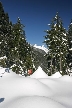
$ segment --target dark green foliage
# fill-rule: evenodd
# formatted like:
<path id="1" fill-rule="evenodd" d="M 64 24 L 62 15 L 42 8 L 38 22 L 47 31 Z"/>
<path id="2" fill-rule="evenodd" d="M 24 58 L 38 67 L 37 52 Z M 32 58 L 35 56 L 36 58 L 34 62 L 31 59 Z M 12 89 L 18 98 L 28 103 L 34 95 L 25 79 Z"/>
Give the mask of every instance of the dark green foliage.
<path id="1" fill-rule="evenodd" d="M 69 48 L 67 58 L 68 67 L 70 68 L 71 71 L 72 65 L 72 20 L 71 20 L 68 31 L 68 40 Z"/>
<path id="2" fill-rule="evenodd" d="M 9 50 L 8 43 L 10 34 L 9 29 L 10 29 L 9 26 L 9 18 L 8 13 L 5 13 L 1 2 L 0 3 L 0 57 L 6 56 L 7 58 L 8 54 Z M 7 59 L 6 59 L 5 63 L 7 63 Z M 7 64 L 4 65 L 7 67 Z"/>
<path id="3" fill-rule="evenodd" d="M 57 71 L 59 71 L 62 73 L 60 74 L 65 74 L 66 68 L 67 70 L 66 56 L 68 48 L 67 38 L 66 29 L 64 29 L 62 21 L 58 14 L 58 11 L 55 17 L 55 19 L 54 17 L 50 25 L 50 30 L 48 30 L 44 31 L 48 34 L 45 36 L 45 39 L 44 44 L 45 42 L 47 46 L 49 50 L 49 51 L 47 55 L 48 65 L 48 67 L 50 71 L 51 75 Z"/>
<path id="4" fill-rule="evenodd" d="M 0 60 L 0 64 L 1 64 L 0 66 L 11 68 L 18 74 L 19 73 L 25 72 L 27 70 L 31 68 L 31 69 L 33 68 L 32 53 L 30 45 L 27 41 L 26 38 L 24 28 L 25 26 L 22 24 L 21 23 L 20 18 L 18 18 L 16 23 L 14 24 L 13 25 L 11 21 L 9 21 L 9 18 L 8 13 L 5 13 L 1 2 L 0 3 L 0 57 L 6 56 L 6 59 L 4 60 Z"/>
<path id="5" fill-rule="evenodd" d="M 13 24 L 13 26 L 12 31 L 13 29 L 13 34 L 12 34 L 14 38 L 13 40 L 13 44 L 12 48 L 11 52 L 12 50 L 11 54 L 13 55 L 11 55 L 14 65 L 15 63 L 16 67 L 15 69 L 15 66 L 11 68 L 14 70 L 15 70 L 16 68 L 17 71 L 17 66 L 19 68 L 18 71 L 20 73 L 24 72 L 25 74 L 25 71 L 31 68 L 32 69 L 33 68 L 33 64 L 31 56 L 32 56 L 31 48 L 30 45 L 26 40 L 25 32 L 23 28 L 26 27 L 22 24 L 21 23 L 19 17 L 16 24 Z"/>
<path id="6" fill-rule="evenodd" d="M 4 52 L 4 30 L 3 29 L 4 25 L 5 21 L 4 23 L 5 19 L 4 21 L 5 15 L 4 11 L 1 1 L 0 3 L 0 58 L 3 54 L 3 57 L 5 55 Z"/>
<path id="7" fill-rule="evenodd" d="M 7 59 L 6 58 L 2 58 L 2 60 L 0 57 L 0 66 L 4 68 L 6 67 L 6 61 Z"/>

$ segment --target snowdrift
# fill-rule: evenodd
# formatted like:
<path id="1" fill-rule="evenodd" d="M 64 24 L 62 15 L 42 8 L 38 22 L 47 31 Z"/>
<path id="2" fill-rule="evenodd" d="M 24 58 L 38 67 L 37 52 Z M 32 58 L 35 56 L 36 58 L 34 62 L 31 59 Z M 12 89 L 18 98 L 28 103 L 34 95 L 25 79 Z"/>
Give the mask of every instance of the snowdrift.
<path id="1" fill-rule="evenodd" d="M 30 78 L 48 78 L 48 75 L 44 72 L 40 66 L 39 66 L 37 70 L 31 75 L 30 74 Z"/>
<path id="2" fill-rule="evenodd" d="M 72 77 L 68 76 L 63 76 L 59 78 L 55 78 L 51 77 L 48 78 L 48 77 L 45 73 L 41 68 L 42 67 L 39 67 L 34 74 L 29 77 L 23 77 L 16 74 L 10 70 L 9 72 L 5 72 L 5 69 L 0 68 L 0 73 L 2 76 L 0 78 L 0 108 L 72 108 L 72 101 L 71 103 L 72 99 Z"/>

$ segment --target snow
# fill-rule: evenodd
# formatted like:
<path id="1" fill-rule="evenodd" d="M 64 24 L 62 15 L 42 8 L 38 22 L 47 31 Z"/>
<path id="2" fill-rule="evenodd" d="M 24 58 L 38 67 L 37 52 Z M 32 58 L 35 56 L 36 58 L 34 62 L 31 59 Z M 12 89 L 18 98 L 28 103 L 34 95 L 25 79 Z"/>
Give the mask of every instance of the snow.
<path id="1" fill-rule="evenodd" d="M 0 108 L 72 108 L 72 76 L 64 75 L 65 76 L 60 76 L 59 72 L 56 73 L 54 78 L 53 79 L 53 75 L 50 77 L 46 75 L 44 71 L 43 71 L 41 67 L 38 67 L 38 68 L 32 76 L 34 78 L 28 77 L 23 77 L 16 74 L 10 70 L 9 72 L 5 72 L 5 68 L 0 67 L 0 74 L 2 74 L 2 77 L 0 77 Z"/>
<path id="2" fill-rule="evenodd" d="M 36 43 L 33 47 L 38 48 L 44 50 L 47 54 L 48 50 L 48 49 L 43 46 L 45 45 L 39 46 L 38 47 Z"/>
<path id="3" fill-rule="evenodd" d="M 52 24 L 47 24 L 50 26 Z"/>
<path id="4" fill-rule="evenodd" d="M 54 75 L 53 73 L 51 77 L 54 78 L 60 78 L 62 75 L 58 72 L 57 71 Z"/>
<path id="5" fill-rule="evenodd" d="M 16 46 L 15 49 L 16 50 L 17 50 Z"/>
<path id="6" fill-rule="evenodd" d="M 63 42 L 64 41 L 66 41 L 68 40 L 62 37 Z"/>
<path id="7" fill-rule="evenodd" d="M 65 37 L 66 35 L 66 33 L 62 33 L 64 34 Z"/>
<path id="8" fill-rule="evenodd" d="M 5 68 L 0 67 L 0 77 L 2 77 L 5 72 Z"/>
<path id="9" fill-rule="evenodd" d="M 61 27 L 60 24 L 59 27 Z"/>
<path id="10" fill-rule="evenodd" d="M 54 18 L 57 19 L 57 16 Z"/>
<path id="11" fill-rule="evenodd" d="M 72 48 L 68 49 L 71 50 L 72 50 Z"/>
<path id="12" fill-rule="evenodd" d="M 8 58 L 5 56 L 1 57 L 0 56 L 0 60 L 3 59 Z"/>
<path id="13" fill-rule="evenodd" d="M 55 28 L 57 24 L 54 24 L 54 26 Z"/>
<path id="14" fill-rule="evenodd" d="M 48 78 L 48 75 L 44 72 L 40 66 L 39 66 L 37 70 L 31 75 L 29 76 L 32 78 Z"/>
<path id="15" fill-rule="evenodd" d="M 56 28 L 55 29 L 56 31 Z"/>

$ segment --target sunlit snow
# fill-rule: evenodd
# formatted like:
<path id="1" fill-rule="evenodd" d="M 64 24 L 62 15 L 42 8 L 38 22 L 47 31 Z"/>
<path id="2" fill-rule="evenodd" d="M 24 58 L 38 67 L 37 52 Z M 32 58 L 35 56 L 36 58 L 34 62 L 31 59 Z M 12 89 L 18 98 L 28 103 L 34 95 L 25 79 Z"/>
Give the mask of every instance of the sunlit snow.
<path id="1" fill-rule="evenodd" d="M 71 50 L 72 50 L 72 48 L 68 49 Z"/>
<path id="2" fill-rule="evenodd" d="M 0 59 L 4 59 L 8 57 L 4 56 L 2 57 L 0 57 Z"/>
<path id="3" fill-rule="evenodd" d="M 66 76 L 61 76 L 58 72 L 50 77 L 51 76 L 47 76 L 47 74 L 43 71 L 41 67 L 37 67 L 39 68 L 34 72 L 34 74 L 29 77 L 26 77 L 20 76 L 16 74 L 10 70 L 8 71 L 10 72 L 5 72 L 5 68 L 2 68 L 1 66 L 0 71 L 0 108 L 72 108 L 72 76 L 64 75 Z"/>
<path id="4" fill-rule="evenodd" d="M 36 44 L 32 47 L 38 48 L 44 50 L 47 54 L 48 50 L 48 49 L 43 46 L 45 45 L 39 46 Z"/>
<path id="5" fill-rule="evenodd" d="M 50 77 L 54 78 L 60 78 L 62 75 L 58 72 L 57 72 Z"/>
<path id="6" fill-rule="evenodd" d="M 47 24 L 50 26 L 52 24 Z"/>
<path id="7" fill-rule="evenodd" d="M 29 76 L 32 78 L 48 78 L 48 75 L 44 72 L 40 66 L 39 66 L 37 70 L 31 75 Z"/>

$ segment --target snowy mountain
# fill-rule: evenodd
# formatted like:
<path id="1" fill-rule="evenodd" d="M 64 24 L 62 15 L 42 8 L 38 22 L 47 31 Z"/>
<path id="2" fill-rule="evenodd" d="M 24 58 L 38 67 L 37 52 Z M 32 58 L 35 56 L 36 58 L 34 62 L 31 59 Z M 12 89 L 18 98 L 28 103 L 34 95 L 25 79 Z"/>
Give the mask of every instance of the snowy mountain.
<path id="1" fill-rule="evenodd" d="M 47 54 L 48 50 L 45 46 L 44 48 L 44 45 L 40 46 L 39 47 L 36 43 L 33 47 L 40 49 L 46 52 Z"/>

